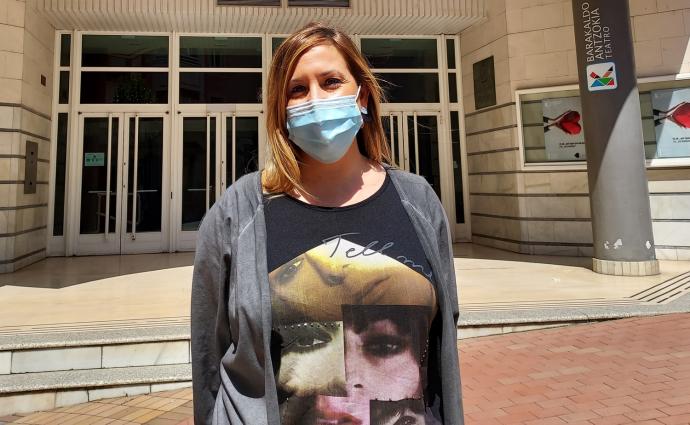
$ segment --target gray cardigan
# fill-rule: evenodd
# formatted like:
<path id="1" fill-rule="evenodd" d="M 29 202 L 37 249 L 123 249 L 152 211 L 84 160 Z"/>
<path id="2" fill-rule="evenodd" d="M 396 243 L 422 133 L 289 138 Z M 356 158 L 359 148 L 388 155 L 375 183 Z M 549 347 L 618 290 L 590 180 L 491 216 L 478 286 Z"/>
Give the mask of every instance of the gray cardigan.
<path id="1" fill-rule="evenodd" d="M 231 185 L 205 216 L 199 229 L 193 275 L 191 306 L 191 345 L 195 425 L 249 424 L 254 425 L 280 425 L 275 376 L 271 359 L 270 340 L 272 323 L 266 253 L 266 232 L 260 172 L 255 172 L 244 176 Z M 424 178 L 384 164 L 409 216 L 432 268 L 439 306 L 439 320 L 434 320 L 429 339 L 428 382 L 425 398 L 431 407 L 432 414 L 446 425 L 463 425 L 463 419 L 457 345 L 457 320 L 459 315 L 450 231 L 445 213 L 436 194 Z"/>

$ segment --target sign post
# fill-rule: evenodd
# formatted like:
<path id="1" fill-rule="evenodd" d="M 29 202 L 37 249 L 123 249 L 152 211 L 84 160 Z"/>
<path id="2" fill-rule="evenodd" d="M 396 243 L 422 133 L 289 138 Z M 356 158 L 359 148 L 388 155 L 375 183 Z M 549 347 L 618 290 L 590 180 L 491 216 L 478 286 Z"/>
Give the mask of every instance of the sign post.
<path id="1" fill-rule="evenodd" d="M 578 71 L 584 130 L 593 236 L 593 270 L 598 273 L 621 275 L 650 275 L 660 273 L 654 247 L 639 98 L 637 86 L 628 0 L 572 0 Z"/>

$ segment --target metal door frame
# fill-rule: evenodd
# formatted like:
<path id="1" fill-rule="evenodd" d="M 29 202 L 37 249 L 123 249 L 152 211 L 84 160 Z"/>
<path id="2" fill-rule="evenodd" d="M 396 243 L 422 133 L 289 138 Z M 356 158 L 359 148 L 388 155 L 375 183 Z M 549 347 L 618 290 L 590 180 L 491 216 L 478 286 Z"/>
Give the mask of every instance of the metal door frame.
<path id="1" fill-rule="evenodd" d="M 76 150 L 76 155 L 70 158 L 72 163 L 71 168 L 75 177 L 71 182 L 71 190 L 73 194 L 70 204 L 70 212 L 68 216 L 71 222 L 70 227 L 71 231 L 68 236 L 68 255 L 119 254 L 121 249 L 121 223 L 122 183 L 123 179 L 122 172 L 122 155 L 124 135 L 124 114 L 109 112 L 86 112 L 80 114 L 78 118 L 78 134 Z M 113 210 L 115 214 L 115 231 L 110 234 L 110 220 L 106 218 L 104 233 L 82 235 L 80 232 L 82 176 L 84 156 L 84 127 L 85 121 L 90 118 L 108 118 L 108 151 L 106 192 L 109 196 L 105 196 L 106 208 L 106 213 L 109 217 Z M 117 144 L 116 170 L 112 170 L 112 160 L 111 156 L 113 143 Z M 114 141 L 112 135 L 112 127 L 114 119 L 118 120 L 118 131 Z M 114 191 L 116 196 L 115 206 L 111 205 L 109 193 Z M 115 188 L 111 187 L 111 176 L 113 172 L 117 173 Z"/>
<path id="2" fill-rule="evenodd" d="M 131 165 L 127 163 L 129 151 L 130 119 L 135 118 L 135 131 L 134 180 L 137 181 L 137 177 L 138 129 L 139 118 L 161 118 L 163 131 L 162 150 L 162 166 L 161 171 L 162 175 L 161 196 L 161 232 L 143 232 L 137 233 L 135 221 L 132 225 L 132 233 L 127 233 L 126 217 L 129 212 L 128 195 L 121 200 L 121 217 L 124 217 L 121 226 L 121 254 L 163 252 L 169 247 L 169 233 L 168 228 L 170 224 L 170 196 L 166 195 L 170 192 L 170 147 L 168 131 L 169 126 L 167 113 L 124 113 L 124 119 L 122 147 L 123 163 L 122 186 L 123 194 L 129 194 L 129 183 L 128 172 Z M 136 210 L 136 199 L 134 199 L 132 208 Z"/>

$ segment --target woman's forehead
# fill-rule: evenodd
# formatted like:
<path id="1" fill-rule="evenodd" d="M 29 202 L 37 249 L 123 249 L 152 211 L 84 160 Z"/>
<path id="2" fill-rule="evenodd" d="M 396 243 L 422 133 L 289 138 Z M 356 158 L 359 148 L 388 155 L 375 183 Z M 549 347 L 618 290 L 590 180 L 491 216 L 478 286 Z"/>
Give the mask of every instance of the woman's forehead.
<path id="1" fill-rule="evenodd" d="M 330 70 L 337 71 L 343 73 L 349 73 L 349 71 L 346 60 L 338 48 L 331 44 L 319 44 L 309 49 L 300 57 L 294 70 L 292 78 L 298 78 L 304 74 L 311 73 L 321 74 Z"/>

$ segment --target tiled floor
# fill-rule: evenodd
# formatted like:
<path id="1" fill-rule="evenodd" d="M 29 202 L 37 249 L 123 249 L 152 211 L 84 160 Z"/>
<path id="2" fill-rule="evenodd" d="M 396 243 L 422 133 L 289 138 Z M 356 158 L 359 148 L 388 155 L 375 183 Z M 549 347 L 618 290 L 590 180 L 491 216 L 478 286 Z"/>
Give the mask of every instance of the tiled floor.
<path id="1" fill-rule="evenodd" d="M 690 418 L 690 314 L 669 315 L 628 319 L 472 339 L 460 342 L 461 371 L 466 425 L 625 425 L 689 425 Z M 99 401 L 20 417 L 0 418 L 0 422 L 29 424 L 80 425 L 108 424 L 193 425 L 191 389 L 185 389 L 142 396 Z"/>
<path id="2" fill-rule="evenodd" d="M 659 260 L 661 275 L 638 277 L 602 275 L 592 271 L 592 259 L 587 257 L 573 257 L 541 256 L 518 254 L 473 244 L 455 244 L 454 249 L 456 274 L 459 288 L 460 303 L 465 309 L 477 306 L 483 309 L 504 303 L 518 304 L 607 300 L 619 300 L 633 295 L 649 287 L 690 270 L 690 261 L 671 261 Z"/>
<path id="3" fill-rule="evenodd" d="M 193 253 L 161 254 L 59 258 L 50 258 L 14 273 L 0 275 L 0 335 L 13 333 L 69 331 L 98 323 L 105 327 L 144 326 L 149 322 L 180 324 L 188 324 Z M 644 277 L 603 276 L 591 271 L 591 258 L 523 255 L 467 243 L 455 244 L 455 266 L 462 312 L 497 310 L 544 304 L 574 306 L 626 301 L 626 297 L 690 270 L 690 261 L 660 261 L 661 275 Z"/>

